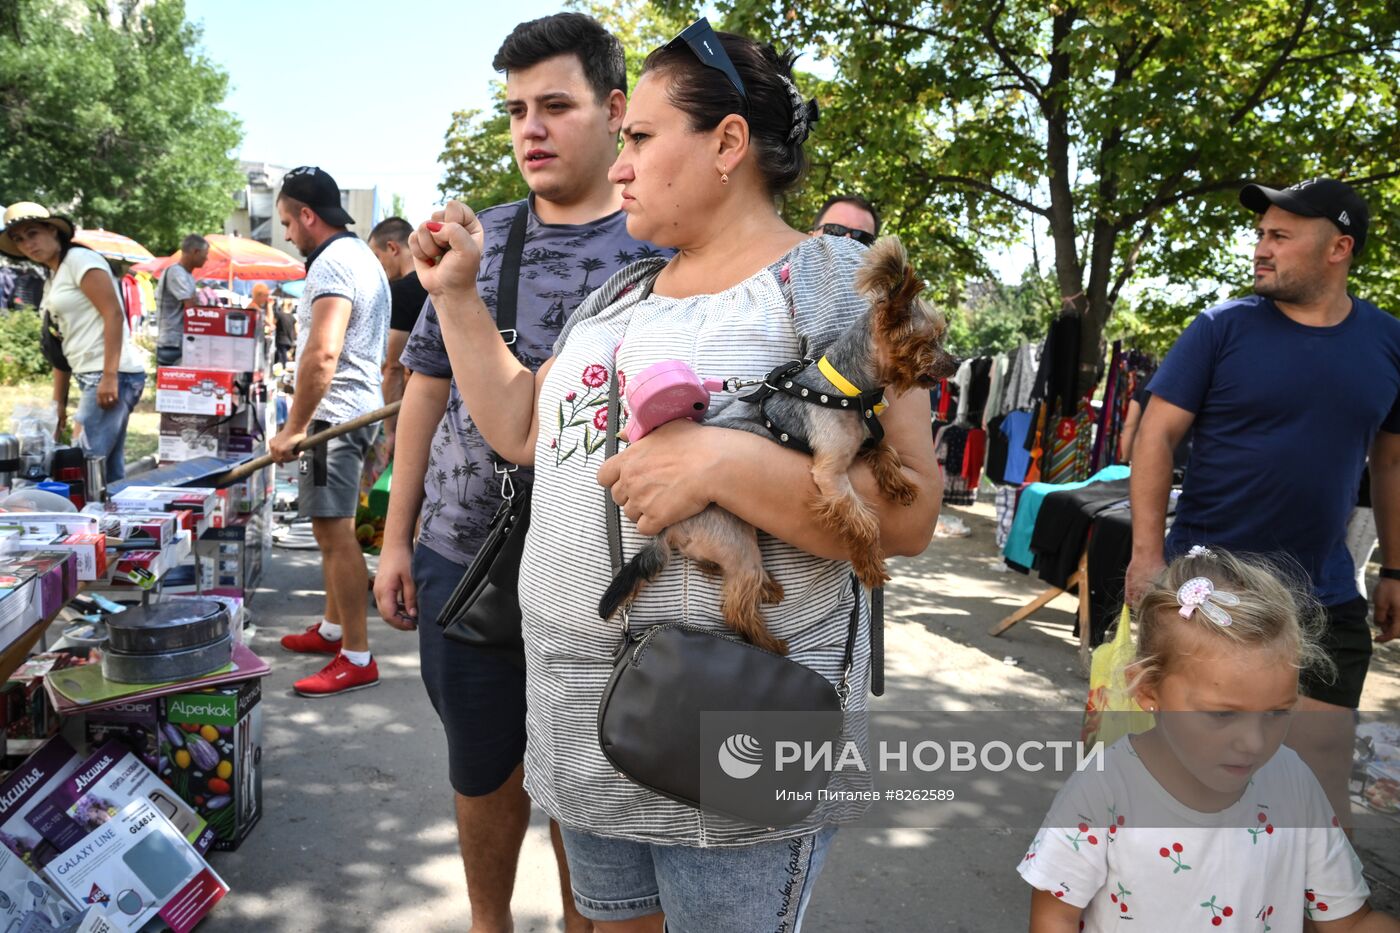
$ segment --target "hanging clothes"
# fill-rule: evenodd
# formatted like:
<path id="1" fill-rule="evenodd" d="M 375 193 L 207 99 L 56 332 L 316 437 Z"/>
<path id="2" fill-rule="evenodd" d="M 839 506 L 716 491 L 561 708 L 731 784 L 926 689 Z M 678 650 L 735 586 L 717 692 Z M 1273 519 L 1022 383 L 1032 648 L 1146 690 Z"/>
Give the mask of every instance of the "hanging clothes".
<path id="1" fill-rule="evenodd" d="M 1005 411 L 1028 408 L 1031 406 L 1036 374 L 1040 365 L 1042 353 L 1039 345 L 1023 344 L 1011 355 L 1000 407 Z"/>
<path id="2" fill-rule="evenodd" d="M 1077 412 L 1079 397 L 1078 387 L 1080 358 L 1081 321 L 1078 315 L 1062 315 L 1053 321 L 1048 332 L 1033 389 L 1033 396 L 1046 402 L 1050 409 L 1062 417 L 1073 418 Z"/>
<path id="3" fill-rule="evenodd" d="M 1002 420 L 998 430 L 1006 439 L 1008 452 L 1001 478 L 1003 482 L 1019 486 L 1026 478 L 1027 470 L 1030 464 L 1031 452 L 1027 447 L 1028 437 L 1033 425 L 1033 414 L 1029 411 L 1019 410 L 1008 413 Z"/>
<path id="4" fill-rule="evenodd" d="M 988 394 L 984 411 L 983 426 L 989 430 L 989 437 L 992 432 L 990 421 L 1006 413 L 1002 407 L 1003 393 L 1009 360 L 1007 353 L 1002 353 L 993 357 L 989 379 Z"/>
<path id="5" fill-rule="evenodd" d="M 995 516 L 996 522 L 995 539 L 998 550 L 1004 548 L 1013 523 L 1020 490 L 1015 486 L 1005 485 L 998 488 L 995 495 Z"/>
<path id="6" fill-rule="evenodd" d="M 971 427 L 981 428 L 985 420 L 985 413 L 990 393 L 992 362 L 992 358 L 985 356 L 971 359 L 969 369 L 969 375 L 959 421 Z"/>

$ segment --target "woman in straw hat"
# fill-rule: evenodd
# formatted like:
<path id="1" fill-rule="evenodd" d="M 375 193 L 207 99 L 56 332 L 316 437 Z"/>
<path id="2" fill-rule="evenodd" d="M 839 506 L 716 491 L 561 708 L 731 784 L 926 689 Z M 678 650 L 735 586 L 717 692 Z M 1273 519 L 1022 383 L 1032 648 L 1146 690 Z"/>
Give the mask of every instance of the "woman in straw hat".
<path id="1" fill-rule="evenodd" d="M 106 457 L 106 478 L 111 481 L 125 477 L 124 448 L 129 416 L 142 395 L 146 378 L 144 361 L 132 338 L 116 285 L 105 259 L 96 252 L 73 244 L 74 224 L 33 202 L 18 202 L 5 210 L 0 238 L 0 253 L 34 262 L 49 271 L 42 298 L 46 334 L 57 339 L 62 352 L 45 354 L 55 366 L 54 397 L 59 409 L 60 428 L 66 413 L 70 375 L 80 388 L 80 399 L 74 418 L 80 429 L 77 439 L 87 456 Z"/>

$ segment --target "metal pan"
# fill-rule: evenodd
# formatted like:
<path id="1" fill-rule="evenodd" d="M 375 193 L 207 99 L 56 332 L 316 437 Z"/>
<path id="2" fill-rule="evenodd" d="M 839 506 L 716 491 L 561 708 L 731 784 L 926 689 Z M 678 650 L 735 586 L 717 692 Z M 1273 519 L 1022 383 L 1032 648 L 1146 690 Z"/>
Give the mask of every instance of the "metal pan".
<path id="1" fill-rule="evenodd" d="M 211 644 L 229 635 L 230 627 L 226 608 L 214 599 L 170 599 L 147 607 L 134 607 L 110 617 L 107 621 L 110 649 L 129 654 L 155 654 L 179 651 Z"/>

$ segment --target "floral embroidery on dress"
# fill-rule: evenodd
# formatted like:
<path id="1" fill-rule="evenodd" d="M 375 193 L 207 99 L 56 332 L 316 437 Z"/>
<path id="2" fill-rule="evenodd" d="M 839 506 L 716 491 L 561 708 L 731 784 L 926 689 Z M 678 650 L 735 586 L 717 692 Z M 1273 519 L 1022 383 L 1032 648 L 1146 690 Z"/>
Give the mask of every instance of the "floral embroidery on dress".
<path id="1" fill-rule="evenodd" d="M 600 363 L 591 363 L 584 367 L 580 379 L 582 390 L 569 390 L 557 405 L 556 432 L 549 444 L 557 467 L 582 450 L 585 463 L 603 447 L 606 441 L 608 385 L 611 375 L 608 367 Z M 626 388 L 626 373 L 619 369 L 617 374 L 620 394 Z M 619 430 L 626 424 L 626 413 L 624 404 L 621 419 Z M 582 433 L 580 438 L 577 431 L 581 428 Z"/>

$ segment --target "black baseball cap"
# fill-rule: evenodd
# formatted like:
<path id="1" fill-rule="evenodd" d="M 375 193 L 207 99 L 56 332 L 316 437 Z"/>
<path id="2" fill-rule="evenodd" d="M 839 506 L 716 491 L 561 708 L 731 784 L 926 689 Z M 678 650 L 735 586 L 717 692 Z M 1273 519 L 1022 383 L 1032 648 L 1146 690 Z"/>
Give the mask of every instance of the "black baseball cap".
<path id="1" fill-rule="evenodd" d="M 1349 184 L 1330 178 L 1316 178 L 1281 189 L 1275 189 L 1256 184 L 1247 185 L 1240 193 L 1240 201 L 1244 206 L 1257 214 L 1263 214 L 1271 204 L 1298 216 L 1326 218 L 1354 240 L 1353 255 L 1360 255 L 1364 246 L 1369 224 L 1369 210 L 1367 204 Z"/>
<path id="2" fill-rule="evenodd" d="M 340 190 L 336 182 L 326 171 L 314 166 L 300 166 L 289 171 L 283 176 L 281 195 L 304 203 L 325 222 L 333 226 L 348 226 L 356 222 L 341 205 Z"/>

